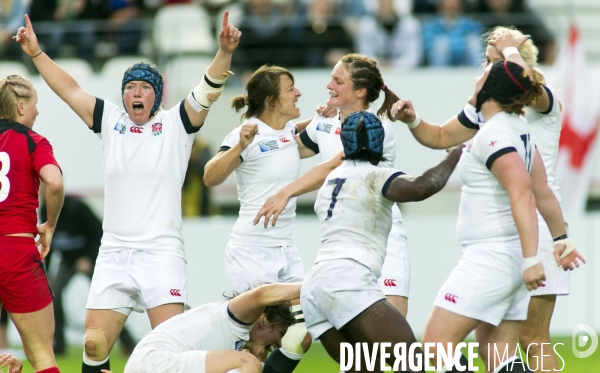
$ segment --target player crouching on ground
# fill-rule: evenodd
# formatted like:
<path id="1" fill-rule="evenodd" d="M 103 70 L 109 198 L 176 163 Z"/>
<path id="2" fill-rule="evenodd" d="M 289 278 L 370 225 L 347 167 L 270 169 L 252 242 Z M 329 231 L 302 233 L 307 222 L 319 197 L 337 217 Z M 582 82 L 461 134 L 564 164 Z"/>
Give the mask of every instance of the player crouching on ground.
<path id="1" fill-rule="evenodd" d="M 290 325 L 294 324 L 295 320 L 290 311 L 289 300 L 300 298 L 301 284 L 268 284 L 248 291 L 228 301 L 205 304 L 165 321 L 145 336 L 135 348 L 125 368 L 125 373 L 255 373 L 262 372 L 262 364 L 271 350 L 281 346 L 281 340 Z"/>

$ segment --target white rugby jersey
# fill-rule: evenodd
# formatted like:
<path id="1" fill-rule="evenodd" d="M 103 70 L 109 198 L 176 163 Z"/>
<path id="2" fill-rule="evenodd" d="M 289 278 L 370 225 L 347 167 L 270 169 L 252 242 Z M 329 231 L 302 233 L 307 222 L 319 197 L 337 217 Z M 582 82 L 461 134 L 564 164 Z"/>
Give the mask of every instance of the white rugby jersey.
<path id="1" fill-rule="evenodd" d="M 392 208 L 393 202 L 384 197 L 391 182 L 395 177 L 404 173 L 397 170 L 377 167 L 365 161 L 361 162 L 348 160 L 330 173 L 319 191 L 315 204 L 315 210 L 321 223 L 321 248 L 318 253 L 315 263 L 326 260 L 343 259 L 352 259 L 368 267 L 376 277 L 380 276 L 381 268 L 386 255 L 387 240 L 392 226 Z"/>
<path id="2" fill-rule="evenodd" d="M 296 198 L 291 198 L 287 205 L 278 218 L 276 226 L 265 230 L 262 221 L 254 227 L 253 222 L 256 215 L 268 198 L 298 178 L 300 170 L 300 161 L 297 144 L 295 138 L 296 127 L 291 121 L 286 124 L 284 129 L 277 131 L 255 117 L 243 121 L 245 123 L 257 123 L 258 131 L 253 141 L 240 155 L 242 162 L 234 172 L 237 181 L 238 197 L 240 204 L 239 216 L 233 229 L 229 242 L 234 244 L 251 246 L 272 247 L 286 245 L 290 246 L 294 244 L 293 234 L 296 211 Z M 241 126 L 237 126 L 227 137 L 223 142 L 220 151 L 226 150 L 238 144 Z"/>
<path id="3" fill-rule="evenodd" d="M 316 115 L 306 128 L 305 130 L 300 133 L 300 139 L 303 144 L 314 152 L 321 155 L 322 161 L 327 161 L 336 155 L 339 151 L 343 150 L 343 145 L 340 137 L 342 121 L 341 121 L 339 111 L 337 116 L 330 118 Z M 396 156 L 396 141 L 390 121 L 382 120 L 382 124 L 385 132 L 383 151 L 383 156 L 386 160 L 379 163 L 378 167 L 387 168 L 394 168 L 394 164 Z M 394 204 L 393 211 L 393 221 L 396 226 L 396 230 L 401 234 L 405 235 L 403 228 L 402 229 L 403 219 L 400 210 L 396 204 Z M 369 107 L 366 111 L 376 115 L 376 111 Z"/>
<path id="4" fill-rule="evenodd" d="M 137 345 L 135 349 L 156 348 L 179 353 L 198 350 L 210 351 L 221 350 L 241 350 L 249 338 L 249 334 L 252 324 L 241 323 L 228 309 L 229 301 L 211 303 L 200 306 L 182 314 L 177 315 L 162 323 L 145 335 Z"/>
<path id="5" fill-rule="evenodd" d="M 545 167 L 549 186 L 550 186 L 559 202 L 563 199 L 560 194 L 560 188 L 557 181 L 556 172 L 560 135 L 562 127 L 562 120 L 559 101 L 553 89 L 547 86 L 543 86 L 549 96 L 550 105 L 547 111 L 543 112 L 539 112 L 527 107 L 525 117 L 530 126 L 531 136 L 539 151 Z"/>
<path id="6" fill-rule="evenodd" d="M 101 250 L 108 251 L 126 248 L 141 250 L 148 252 L 173 255 L 185 258 L 182 233 L 181 191 L 195 134 L 200 128 L 193 127 L 182 103 L 178 104 L 169 110 L 160 109 L 153 119 L 142 125 L 137 125 L 131 121 L 123 109 L 107 101 L 97 98 L 93 116 L 93 130 L 101 137 L 104 149 L 105 193 L 103 231 Z"/>
<path id="7" fill-rule="evenodd" d="M 491 172 L 490 168 L 495 160 L 502 155 L 517 151 L 526 168 L 529 173 L 535 154 L 535 146 L 532 142 L 527 123 L 516 114 L 508 114 L 504 112 L 500 112 L 487 121 L 476 134 L 465 149 L 457 167 L 459 176 L 463 183 L 457 228 L 457 237 L 462 246 L 477 242 L 506 242 L 520 239 L 513 217 L 508 194 Z"/>

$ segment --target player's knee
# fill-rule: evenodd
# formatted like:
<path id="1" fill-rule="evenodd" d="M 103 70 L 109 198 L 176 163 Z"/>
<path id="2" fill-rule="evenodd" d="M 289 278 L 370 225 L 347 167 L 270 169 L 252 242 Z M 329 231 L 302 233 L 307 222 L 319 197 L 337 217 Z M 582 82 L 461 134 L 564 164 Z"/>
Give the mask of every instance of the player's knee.
<path id="1" fill-rule="evenodd" d="M 540 328 L 539 325 L 523 323 L 520 331 L 519 340 L 521 344 L 524 348 L 531 346 L 531 348 L 535 348 L 535 344 L 539 344 L 547 342 L 550 342 L 550 336 L 549 331 L 544 330 L 544 328 Z"/>
<path id="2" fill-rule="evenodd" d="M 253 355 L 248 354 L 248 356 L 244 356 L 244 358 L 242 364 L 238 370 L 239 372 L 244 373 L 261 373 L 263 369 L 262 363 Z"/>
<path id="3" fill-rule="evenodd" d="M 282 348 L 285 351 L 284 354 L 289 357 L 298 360 L 308 351 L 312 341 L 307 332 L 306 324 L 304 318 L 300 305 L 294 305 L 292 308 L 292 312 L 296 319 L 297 323 L 289 327 L 281 342 Z"/>
<path id="4" fill-rule="evenodd" d="M 84 335 L 84 348 L 86 356 L 91 359 L 96 361 L 100 361 L 105 359 L 108 355 L 108 349 L 106 337 L 104 331 L 100 328 L 86 328 Z"/>

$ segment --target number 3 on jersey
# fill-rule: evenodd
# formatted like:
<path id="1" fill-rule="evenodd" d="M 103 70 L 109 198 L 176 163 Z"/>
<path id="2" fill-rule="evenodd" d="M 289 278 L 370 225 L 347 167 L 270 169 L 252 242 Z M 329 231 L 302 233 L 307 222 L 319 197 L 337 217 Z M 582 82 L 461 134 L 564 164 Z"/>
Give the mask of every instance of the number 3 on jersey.
<path id="1" fill-rule="evenodd" d="M 4 201 L 8 196 L 10 189 L 10 182 L 7 176 L 8 172 L 10 168 L 10 159 L 7 152 L 0 152 L 0 202 Z"/>
<path id="2" fill-rule="evenodd" d="M 335 183 L 334 191 L 333 189 L 332 195 L 332 199 L 329 207 L 327 211 L 327 216 L 325 220 L 330 220 L 332 217 L 332 213 L 337 201 L 337 197 L 340 191 L 346 180 L 346 178 L 334 178 L 336 179 L 332 179 L 327 182 L 327 186 L 334 185 Z"/>

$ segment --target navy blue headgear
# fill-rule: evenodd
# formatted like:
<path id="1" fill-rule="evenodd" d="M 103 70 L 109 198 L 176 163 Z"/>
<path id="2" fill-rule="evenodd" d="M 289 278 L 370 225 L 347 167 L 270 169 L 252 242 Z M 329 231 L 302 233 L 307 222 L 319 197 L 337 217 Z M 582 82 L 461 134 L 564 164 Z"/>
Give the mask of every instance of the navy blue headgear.
<path id="1" fill-rule="evenodd" d="M 350 157 L 362 150 L 367 150 L 375 155 L 383 156 L 383 147 L 385 132 L 380 119 L 375 114 L 365 111 L 358 111 L 349 115 L 342 123 L 341 135 L 341 139 L 346 157 Z M 366 135 L 360 136 L 363 131 Z"/>
<path id="2" fill-rule="evenodd" d="M 151 84 L 155 92 L 155 101 L 151 111 L 150 117 L 156 112 L 162 103 L 163 85 L 162 77 L 159 71 L 155 68 L 146 63 L 139 63 L 135 64 L 125 72 L 122 82 L 122 95 L 123 95 L 126 84 L 132 81 L 143 81 Z M 124 110 L 127 110 L 126 106 Z"/>

